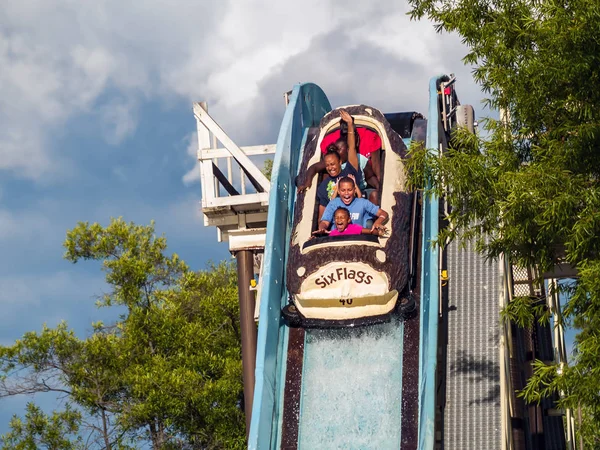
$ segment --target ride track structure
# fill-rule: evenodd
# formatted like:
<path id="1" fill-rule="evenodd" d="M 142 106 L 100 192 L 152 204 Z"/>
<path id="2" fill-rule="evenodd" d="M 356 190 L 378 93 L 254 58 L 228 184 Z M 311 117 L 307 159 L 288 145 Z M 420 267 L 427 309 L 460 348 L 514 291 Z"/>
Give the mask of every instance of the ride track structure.
<path id="1" fill-rule="evenodd" d="M 461 449 L 481 448 L 515 450 L 540 448 L 561 450 L 575 446 L 573 412 L 556 409 L 556 398 L 544 399 L 541 405 L 526 405 L 514 395 L 531 373 L 531 363 L 535 355 L 567 365 L 563 332 L 555 330 L 554 343 L 548 326 L 525 331 L 498 320 L 498 311 L 517 295 L 528 295 L 547 302 L 556 323 L 560 323 L 560 303 L 532 281 L 536 268 L 513 267 L 505 254 L 501 265 L 489 265 L 469 246 L 461 250 L 452 242 L 444 250 L 431 245 L 450 208 L 443 197 L 412 195 L 409 286 L 418 309 L 415 316 L 392 315 L 388 323 L 354 320 L 342 328 L 317 329 L 288 327 L 281 309 L 291 300 L 286 274 L 296 203 L 295 176 L 306 170 L 304 150 L 323 137 L 324 116 L 331 116 L 331 105 L 322 90 L 314 84 L 299 84 L 284 95 L 287 107 L 276 145 L 238 147 L 208 114 L 206 103 L 193 104 L 198 127 L 198 157 L 203 188 L 202 203 L 205 225 L 217 227 L 219 241 L 229 241 L 229 249 L 238 258 L 245 403 L 249 449 L 381 448 L 422 449 L 444 448 Z M 430 79 L 429 122 L 415 112 L 385 114 L 385 120 L 409 147 L 411 141 L 424 142 L 430 152 L 440 157 L 446 150 L 451 131 L 458 125 L 474 132 L 476 126 L 472 106 L 459 104 L 454 87 L 455 77 L 442 75 Z M 260 158 L 275 153 L 270 184 L 248 156 Z M 556 283 L 558 279 L 578 276 L 566 263 L 542 277 Z M 253 318 L 254 290 L 258 293 L 257 312 Z M 240 175 L 236 180 L 233 161 L 239 165 Z M 258 341 L 253 319 L 259 318 Z M 250 183 L 255 192 L 246 192 L 246 180 Z M 227 162 L 226 175 L 218 161 Z M 567 424 L 567 437 L 563 429 L 563 414 Z M 260 272 L 258 287 L 254 277 Z"/>
<path id="2" fill-rule="evenodd" d="M 308 413 L 303 408 L 303 378 L 307 377 L 306 368 L 311 356 L 306 353 L 311 341 L 303 328 L 288 328 L 281 316 L 281 308 L 288 303 L 285 274 L 295 207 L 295 177 L 299 170 L 305 145 L 315 134 L 321 118 L 332 109 L 322 89 L 313 84 L 298 84 L 291 93 L 279 135 L 272 173 L 266 241 L 261 283 L 260 314 L 257 349 L 254 399 L 248 449 L 305 448 L 302 444 L 306 439 L 301 430 L 302 413 Z M 435 425 L 435 383 L 439 294 L 439 254 L 428 243 L 437 235 L 439 202 L 436 198 L 429 197 L 423 200 L 422 228 L 425 232 L 420 240 L 419 269 L 416 286 L 418 315 L 406 321 L 396 321 L 399 339 L 397 364 L 400 378 L 401 413 L 396 412 L 397 446 L 402 449 L 433 448 Z M 439 149 L 439 114 L 437 84 L 440 77 L 434 77 L 430 84 L 430 117 L 435 118 L 427 131 L 427 147 L 435 150 Z"/>

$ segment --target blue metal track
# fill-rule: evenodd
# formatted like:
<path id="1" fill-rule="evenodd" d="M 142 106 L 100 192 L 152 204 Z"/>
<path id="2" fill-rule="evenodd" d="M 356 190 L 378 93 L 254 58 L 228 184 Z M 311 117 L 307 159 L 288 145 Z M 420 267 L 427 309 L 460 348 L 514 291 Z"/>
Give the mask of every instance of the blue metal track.
<path id="1" fill-rule="evenodd" d="M 438 334 L 439 304 L 439 251 L 437 247 L 432 247 L 430 242 L 437 237 L 439 229 L 439 199 L 433 195 L 424 197 L 423 203 L 421 284 L 420 323 L 419 403 L 419 449 L 433 449 L 435 440 L 435 400 Z M 430 79 L 429 88 L 429 117 L 427 131 L 426 146 L 432 153 L 439 154 L 439 113 L 437 87 L 437 80 L 441 77 L 437 76 Z"/>
<path id="2" fill-rule="evenodd" d="M 271 179 L 271 184 L 266 242 L 261 281 L 262 286 L 257 349 L 255 390 L 251 424 L 248 445 L 250 449 L 270 449 L 272 440 L 276 442 L 279 430 L 272 424 L 277 423 L 276 410 L 282 391 L 285 355 L 288 328 L 282 324 L 280 310 L 287 300 L 287 293 L 285 287 L 285 267 L 292 223 L 295 195 L 294 177 L 297 173 L 303 150 L 302 141 L 308 128 L 318 126 L 321 119 L 332 107 L 323 91 L 316 84 L 306 83 L 295 86 L 289 99 L 278 138 Z"/>

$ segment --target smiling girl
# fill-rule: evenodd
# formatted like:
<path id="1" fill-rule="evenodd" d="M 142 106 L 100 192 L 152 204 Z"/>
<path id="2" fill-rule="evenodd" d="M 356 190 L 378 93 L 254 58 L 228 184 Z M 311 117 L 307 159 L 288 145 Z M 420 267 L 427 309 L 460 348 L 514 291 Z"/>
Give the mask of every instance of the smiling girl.
<path id="1" fill-rule="evenodd" d="M 387 230 L 382 226 L 372 227 L 374 229 L 364 228 L 359 224 L 351 223 L 350 212 L 346 207 L 338 207 L 334 213 L 334 228 L 330 231 L 326 232 L 331 236 L 343 236 L 347 235 L 370 234 L 383 236 Z M 320 232 L 314 232 L 318 234 Z"/>

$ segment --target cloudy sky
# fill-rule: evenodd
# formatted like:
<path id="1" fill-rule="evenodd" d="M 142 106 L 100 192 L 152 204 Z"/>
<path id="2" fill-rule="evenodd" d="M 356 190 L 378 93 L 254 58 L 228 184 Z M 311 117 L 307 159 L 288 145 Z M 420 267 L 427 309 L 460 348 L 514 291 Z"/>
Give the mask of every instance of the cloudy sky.
<path id="1" fill-rule="evenodd" d="M 193 101 L 207 100 L 211 114 L 239 145 L 275 143 L 283 111 L 282 94 L 298 82 L 311 81 L 321 85 L 333 105 L 368 103 L 386 112 L 416 110 L 426 112 L 429 77 L 441 73 L 457 73 L 459 95 L 464 103 L 472 103 L 481 115 L 480 94 L 462 60 L 465 50 L 457 37 L 435 34 L 431 23 L 408 21 L 406 4 L 401 1 L 361 2 L 357 1 L 307 0 L 301 2 L 249 0 L 227 1 L 5 0 L 0 11 L 0 256 L 0 302 L 3 308 L 0 344 L 8 345 L 28 330 L 39 330 L 44 322 L 52 326 L 64 318 L 83 336 L 92 321 L 108 314 L 94 309 L 94 296 L 106 289 L 97 265 L 82 263 L 75 266 L 62 260 L 64 233 L 79 221 L 107 223 L 112 216 L 144 224 L 155 218 L 157 231 L 166 234 L 172 251 L 179 253 L 194 269 L 203 269 L 208 261 L 229 258 L 226 244 L 216 243 L 216 230 L 203 227 L 200 209 L 201 187 L 197 175 L 195 121 L 191 111 Z M 20 412 L 23 401 L 9 400 L 0 405 L 0 432 L 4 432 L 9 415 Z"/>

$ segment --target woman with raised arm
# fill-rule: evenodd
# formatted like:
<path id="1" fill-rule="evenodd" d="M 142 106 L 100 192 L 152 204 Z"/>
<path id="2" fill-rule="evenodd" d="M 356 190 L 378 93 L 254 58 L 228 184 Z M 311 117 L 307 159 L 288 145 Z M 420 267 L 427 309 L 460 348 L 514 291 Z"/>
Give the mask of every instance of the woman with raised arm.
<path id="1" fill-rule="evenodd" d="M 347 123 L 348 127 L 348 157 L 346 166 L 342 170 L 341 158 L 335 145 L 332 145 L 326 154 L 324 160 L 325 168 L 327 175 L 317 188 L 317 198 L 319 202 L 319 217 L 321 217 L 328 203 L 334 195 L 338 180 L 347 176 L 352 175 L 358 186 L 362 180 L 362 175 L 359 166 L 359 162 L 355 142 L 355 130 L 352 117 L 344 110 L 340 110 L 340 114 L 343 121 Z M 299 192 L 305 189 L 309 186 L 303 185 L 298 188 Z"/>

